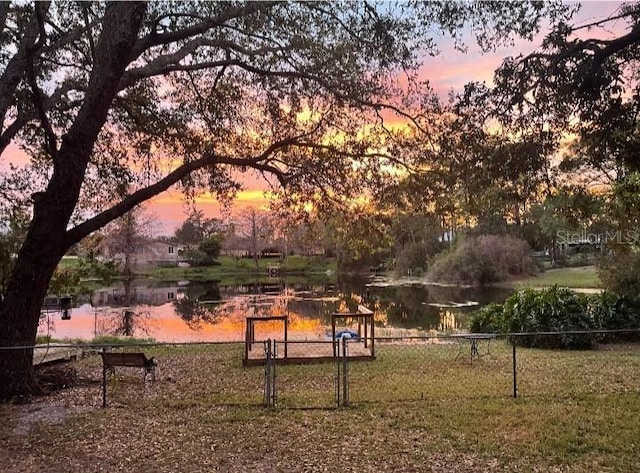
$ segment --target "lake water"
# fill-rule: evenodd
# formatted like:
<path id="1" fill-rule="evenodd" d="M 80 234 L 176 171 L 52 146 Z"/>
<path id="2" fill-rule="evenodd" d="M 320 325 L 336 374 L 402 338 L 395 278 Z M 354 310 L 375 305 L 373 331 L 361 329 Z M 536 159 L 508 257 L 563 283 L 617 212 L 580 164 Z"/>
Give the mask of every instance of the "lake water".
<path id="1" fill-rule="evenodd" d="M 289 340 L 326 339 L 331 323 L 331 313 L 355 311 L 360 303 L 375 312 L 376 336 L 398 336 L 417 335 L 433 332 L 453 332 L 466 330 L 467 313 L 493 301 L 501 302 L 510 294 L 509 290 L 493 288 L 449 287 L 426 285 L 416 280 L 391 281 L 380 277 L 350 277 L 337 280 L 319 279 L 312 282 L 296 279 L 267 279 L 250 282 L 244 281 L 222 285 L 218 283 L 192 283 L 186 282 L 149 285 L 149 281 L 137 281 L 125 290 L 123 285 L 104 288 L 94 292 L 89 301 L 77 301 L 71 312 L 71 320 L 61 320 L 61 313 L 56 310 L 44 311 L 38 334 L 48 334 L 57 339 L 91 339 L 97 335 L 127 335 L 143 338 L 148 337 L 163 342 L 220 341 L 244 341 L 244 320 L 250 310 L 259 315 L 289 315 Z M 282 338 L 281 326 L 275 324 L 261 324 L 257 338 Z"/>

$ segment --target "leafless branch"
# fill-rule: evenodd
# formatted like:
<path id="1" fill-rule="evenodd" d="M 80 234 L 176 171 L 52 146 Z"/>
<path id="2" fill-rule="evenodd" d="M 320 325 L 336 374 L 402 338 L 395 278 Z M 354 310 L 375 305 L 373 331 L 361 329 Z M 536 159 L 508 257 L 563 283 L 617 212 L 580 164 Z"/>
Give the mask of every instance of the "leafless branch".
<path id="1" fill-rule="evenodd" d="M 625 18 L 632 16 L 632 13 L 627 11 L 628 12 L 621 13 L 617 15 L 610 16 L 593 22 L 578 26 L 572 27 L 570 31 L 574 32 L 578 31 L 582 29 L 589 29 L 596 26 L 600 26 L 604 24 L 618 19 Z"/>

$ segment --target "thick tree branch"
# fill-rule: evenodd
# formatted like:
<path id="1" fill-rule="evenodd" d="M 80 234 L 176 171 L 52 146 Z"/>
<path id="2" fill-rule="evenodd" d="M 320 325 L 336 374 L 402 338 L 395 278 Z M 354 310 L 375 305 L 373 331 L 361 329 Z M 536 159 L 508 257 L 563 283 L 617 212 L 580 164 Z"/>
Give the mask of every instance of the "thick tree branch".
<path id="1" fill-rule="evenodd" d="M 262 154 L 252 158 L 238 158 L 227 156 L 219 156 L 213 153 L 209 153 L 196 160 L 185 163 L 155 183 L 137 191 L 127 197 L 117 204 L 92 218 L 67 231 L 66 237 L 68 244 L 73 244 L 134 208 L 136 206 L 168 189 L 190 174 L 200 169 L 213 166 L 230 165 L 238 167 L 246 167 L 282 176 L 281 170 L 264 162 L 268 156 L 278 150 L 291 145 L 296 138 L 290 138 L 274 144 L 266 149 Z"/>
<path id="2" fill-rule="evenodd" d="M 7 147 L 18 133 L 33 117 L 26 113 L 19 111 L 16 119 L 5 128 L 0 136 L 0 155 Z"/>
<path id="3" fill-rule="evenodd" d="M 264 47 L 250 50 L 228 40 L 212 40 L 200 37 L 189 42 L 174 53 L 160 56 L 144 66 L 128 70 L 123 77 L 119 86 L 121 91 L 142 79 L 162 75 L 176 71 L 193 71 L 234 65 L 229 56 L 229 52 L 233 51 L 249 58 L 261 57 L 266 54 L 285 52 L 293 47 Z M 181 64 L 180 61 L 193 54 L 201 47 L 217 48 L 225 52 L 226 60 L 209 61 L 191 64 Z"/>
<path id="4" fill-rule="evenodd" d="M 260 11 L 266 11 L 279 3 L 277 2 L 268 2 L 249 2 L 241 7 L 235 7 L 224 10 L 214 18 L 210 18 L 192 26 L 176 31 L 166 33 L 158 34 L 155 28 L 146 36 L 138 40 L 131 53 L 130 61 L 133 61 L 146 51 L 154 46 L 165 45 L 185 40 L 206 32 L 212 28 L 222 26 L 224 23 L 234 19 L 250 16 Z"/>
<path id="5" fill-rule="evenodd" d="M 95 45 L 91 29 L 88 28 L 91 23 L 89 19 L 89 14 L 88 7 L 87 3 L 82 2 L 81 5 L 85 27 L 88 32 L 88 39 L 90 48 L 92 63 L 94 63 L 96 59 Z"/>
<path id="6" fill-rule="evenodd" d="M 640 44 L 640 25 L 635 25 L 629 33 L 608 42 L 605 47 L 596 52 L 593 58 L 590 70 L 590 74 L 595 74 L 602 66 L 607 59 L 634 45 Z"/>
<path id="7" fill-rule="evenodd" d="M 0 135 L 0 155 L 27 123 L 38 118 L 37 112 L 33 109 L 27 109 L 21 106 L 14 121 L 5 128 Z M 52 107 L 61 103 L 63 96 L 69 91 L 77 87 L 74 81 L 67 81 L 57 88 L 51 96 L 43 98 L 43 105 L 44 110 L 48 110 Z M 63 111 L 70 109 L 78 105 L 76 102 L 68 101 L 59 109 Z"/>
<path id="8" fill-rule="evenodd" d="M 44 6 L 45 12 L 41 7 L 43 3 L 36 4 L 36 17 L 39 29 L 39 36 L 38 40 L 28 54 L 26 71 L 27 73 L 27 79 L 32 92 L 33 102 L 40 122 L 44 131 L 46 147 L 47 151 L 55 162 L 57 159 L 57 138 L 47 116 L 43 96 L 37 83 L 35 64 L 36 55 L 37 51 L 41 49 L 45 42 L 46 34 L 44 23 L 44 15 L 49 5 Z"/>
<path id="9" fill-rule="evenodd" d="M 124 75 L 119 85 L 120 90 L 126 89 L 141 79 L 168 74 L 172 72 L 186 72 L 219 68 L 237 67 L 261 77 L 279 77 L 289 79 L 301 79 L 316 83 L 337 98 L 341 100 L 377 110 L 384 109 L 390 110 L 399 116 L 409 120 L 422 132 L 427 132 L 418 121 L 418 116 L 413 115 L 392 104 L 367 100 L 361 96 L 355 96 L 341 92 L 332 84 L 322 76 L 299 70 L 275 70 L 260 68 L 239 59 L 229 58 L 213 61 L 209 61 L 192 64 L 182 64 L 176 63 L 150 68 L 145 67 L 131 70 Z"/>
<path id="10" fill-rule="evenodd" d="M 577 57 L 579 53 L 587 51 L 591 52 L 590 58 L 586 60 L 590 62 L 589 70 L 582 75 L 586 80 L 591 76 L 595 75 L 608 59 L 633 46 L 640 44 L 640 25 L 635 25 L 629 33 L 611 40 L 593 39 L 578 41 L 569 44 L 566 49 L 557 52 L 546 53 L 538 52 L 532 53 L 519 60 L 523 66 L 523 72 L 537 61 L 546 62 L 547 70 L 553 71 L 560 65 L 572 58 Z M 524 94 L 524 90 L 519 99 L 523 100 Z"/>
<path id="11" fill-rule="evenodd" d="M 36 13 L 33 17 L 25 29 L 24 35 L 19 43 L 17 51 L 9 61 L 4 71 L 0 76 L 0 124 L 4 123 L 8 109 L 12 105 L 12 101 L 15 96 L 15 92 L 18 85 L 23 78 L 28 64 L 28 59 L 30 55 L 34 55 L 38 52 L 34 49 L 39 36 L 40 28 L 39 22 Z M 48 2 L 34 5 L 37 11 L 44 12 L 50 7 Z"/>
<path id="12" fill-rule="evenodd" d="M 341 151 L 331 146 L 302 141 L 309 133 L 288 137 L 273 143 L 257 155 L 253 157 L 241 158 L 216 154 L 212 152 L 205 154 L 200 158 L 183 164 L 152 185 L 139 190 L 130 195 L 117 204 L 92 218 L 67 231 L 66 238 L 69 245 L 77 242 L 86 236 L 126 213 L 136 206 L 168 189 L 190 174 L 198 170 L 213 166 L 222 166 L 227 165 L 239 168 L 249 168 L 275 175 L 282 186 L 286 186 L 289 179 L 288 172 L 280 167 L 270 164 L 270 158 L 275 154 L 290 147 L 298 147 L 330 151 L 338 153 L 345 157 L 355 158 L 372 157 L 383 157 L 387 159 L 393 159 L 388 155 L 381 153 L 370 153 L 365 155 Z"/>
<path id="13" fill-rule="evenodd" d="M 8 1 L 3 1 L 1 2 L 0 3 L 0 33 L 3 33 L 6 25 L 6 19 L 9 12 L 11 3 Z"/>
<path id="14" fill-rule="evenodd" d="M 570 31 L 575 32 L 584 29 L 590 29 L 593 27 L 598 26 L 620 19 L 629 17 L 633 15 L 633 13 L 628 11 L 622 13 L 598 20 L 585 24 L 578 26 L 572 27 Z"/>

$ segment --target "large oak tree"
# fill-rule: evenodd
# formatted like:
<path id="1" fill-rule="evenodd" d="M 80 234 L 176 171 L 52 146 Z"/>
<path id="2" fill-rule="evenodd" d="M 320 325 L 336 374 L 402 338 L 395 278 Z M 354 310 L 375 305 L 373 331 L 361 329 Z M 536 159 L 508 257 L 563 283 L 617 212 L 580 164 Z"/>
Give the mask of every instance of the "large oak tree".
<path id="1" fill-rule="evenodd" d="M 0 182 L 1 210 L 20 205 L 31 207 L 31 222 L 3 291 L 0 326 L 0 399 L 34 390 L 31 348 L 36 335 L 41 306 L 52 274 L 61 258 L 71 246 L 148 199 L 176 185 L 189 197 L 206 189 L 225 199 L 239 188 L 239 174 L 250 171 L 264 175 L 290 205 L 307 199 L 319 204 L 344 201 L 386 178 L 393 179 L 390 167 L 411 159 L 410 148 L 403 151 L 384 121 L 395 114 L 412 124 L 413 133 L 425 132 L 427 116 L 412 93 L 421 90 L 416 78 L 421 56 L 436 53 L 432 38 L 440 31 L 457 36 L 466 20 L 473 19 L 472 28 L 484 47 L 492 47 L 514 32 L 531 38 L 543 16 L 564 15 L 564 8 L 556 4 L 483 2 L 372 3 L 366 2 L 126 2 L 104 3 L 68 2 L 0 2 L 0 153 L 21 146 L 30 158 L 29 165 L 4 170 Z"/>
<path id="2" fill-rule="evenodd" d="M 598 233 L 603 237 L 607 256 L 599 261 L 601 279 L 607 288 L 628 295 L 636 295 L 640 282 L 640 246 L 636 237 L 640 229 L 636 210 L 640 162 L 640 4 L 632 2 L 620 5 L 611 15 L 580 24 L 559 24 L 547 37 L 536 52 L 506 59 L 496 74 L 496 89 L 488 95 L 503 122 L 515 129 L 543 129 L 573 137 L 573 142 L 559 168 L 569 176 L 568 181 L 601 194 L 608 188 L 607 204 L 596 209 Z M 558 228 L 555 205 L 566 197 L 560 193 L 554 198 L 550 198 L 539 209 L 547 222 L 541 227 L 554 246 Z M 574 214 L 580 209 L 572 201 L 571 209 Z M 578 192 L 573 198 L 581 199 Z"/>

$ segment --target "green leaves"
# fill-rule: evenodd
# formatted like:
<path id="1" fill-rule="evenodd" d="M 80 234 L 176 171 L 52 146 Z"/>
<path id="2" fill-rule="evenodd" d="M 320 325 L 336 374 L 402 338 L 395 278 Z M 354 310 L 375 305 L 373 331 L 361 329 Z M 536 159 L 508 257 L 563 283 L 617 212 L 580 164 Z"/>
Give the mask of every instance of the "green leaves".
<path id="1" fill-rule="evenodd" d="M 588 296 L 555 285 L 543 290 L 536 290 L 529 288 L 517 291 L 508 298 L 503 305 L 491 304 L 471 314 L 470 329 L 474 332 L 509 333 L 532 333 L 532 335 L 514 337 L 515 342 L 526 347 L 549 348 L 584 349 L 592 349 L 596 341 L 614 341 L 628 339 L 637 339 L 637 334 L 580 334 L 564 333 L 540 335 L 535 332 L 562 332 L 631 329 L 637 329 L 640 322 L 639 311 L 640 303 L 637 297 L 622 296 L 609 292 Z"/>

